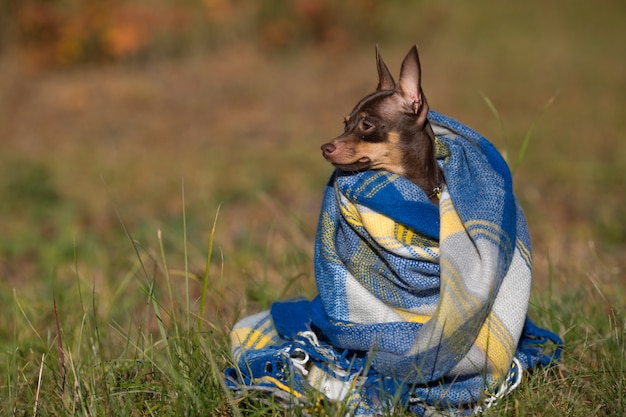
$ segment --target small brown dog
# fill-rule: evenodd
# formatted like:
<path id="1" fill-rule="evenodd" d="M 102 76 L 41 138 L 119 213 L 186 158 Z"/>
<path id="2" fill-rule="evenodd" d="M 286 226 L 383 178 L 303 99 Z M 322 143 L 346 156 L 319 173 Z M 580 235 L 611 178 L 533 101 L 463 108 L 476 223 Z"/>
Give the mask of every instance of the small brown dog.
<path id="1" fill-rule="evenodd" d="M 344 133 L 321 147 L 323 156 L 337 168 L 343 171 L 351 172 L 375 169 L 385 170 L 405 177 L 421 187 L 433 203 L 437 204 L 440 191 L 444 184 L 443 173 L 436 160 L 435 137 L 427 116 L 429 108 L 421 86 L 421 71 L 417 47 L 413 46 L 404 59 L 401 68 L 399 83 L 397 85 L 381 57 L 377 45 L 376 50 L 376 58 L 379 80 L 377 90 L 361 99 L 351 113 L 344 120 Z"/>

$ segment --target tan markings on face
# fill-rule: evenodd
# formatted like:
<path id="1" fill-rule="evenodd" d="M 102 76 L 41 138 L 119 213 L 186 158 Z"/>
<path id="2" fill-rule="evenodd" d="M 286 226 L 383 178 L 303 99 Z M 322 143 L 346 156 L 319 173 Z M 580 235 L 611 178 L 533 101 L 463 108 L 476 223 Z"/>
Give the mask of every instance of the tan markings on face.
<path id="1" fill-rule="evenodd" d="M 366 157 L 371 159 L 370 169 L 382 169 L 400 175 L 406 174 L 402 162 L 402 153 L 399 148 L 398 144 L 400 137 L 397 132 L 390 132 L 388 135 L 388 141 L 379 143 L 359 142 L 355 149 L 355 159 Z"/>
<path id="2" fill-rule="evenodd" d="M 388 141 L 394 146 L 396 146 L 400 140 L 400 136 L 398 132 L 392 131 L 393 132 L 389 132 L 387 136 Z"/>

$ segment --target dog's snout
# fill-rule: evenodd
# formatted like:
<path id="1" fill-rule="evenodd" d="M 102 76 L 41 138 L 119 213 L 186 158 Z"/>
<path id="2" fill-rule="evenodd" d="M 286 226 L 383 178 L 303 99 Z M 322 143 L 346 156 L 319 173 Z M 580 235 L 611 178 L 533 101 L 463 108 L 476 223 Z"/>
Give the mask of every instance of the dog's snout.
<path id="1" fill-rule="evenodd" d="M 321 146 L 321 148 L 322 152 L 326 155 L 331 154 L 336 150 L 336 146 L 331 143 L 327 143 Z"/>

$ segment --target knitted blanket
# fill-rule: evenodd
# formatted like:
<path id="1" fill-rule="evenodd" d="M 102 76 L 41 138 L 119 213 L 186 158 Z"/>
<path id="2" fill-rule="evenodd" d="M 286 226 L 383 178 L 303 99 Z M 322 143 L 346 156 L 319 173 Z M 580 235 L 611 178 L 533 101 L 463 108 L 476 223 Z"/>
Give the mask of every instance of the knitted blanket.
<path id="1" fill-rule="evenodd" d="M 408 179 L 385 171 L 335 172 L 325 191 L 315 245 L 315 273 L 319 294 L 313 301 L 295 300 L 274 304 L 270 310 L 237 322 L 230 337 L 237 366 L 226 371 L 227 381 L 234 390 L 264 390 L 291 404 L 310 404 L 313 397 L 343 402 L 348 412 L 355 415 L 378 415 L 400 405 L 421 416 L 441 413 L 465 415 L 480 411 L 517 386 L 523 370 L 558 360 L 562 342 L 555 334 L 537 327 L 526 317 L 531 283 L 531 248 L 525 218 L 513 194 L 510 170 L 496 149 L 482 136 L 452 119 L 432 111 L 428 115 L 436 136 L 437 157 L 447 182 L 438 207 L 430 203 L 428 196 Z M 550 357 L 543 352 L 544 345 L 551 341 L 558 346 Z"/>

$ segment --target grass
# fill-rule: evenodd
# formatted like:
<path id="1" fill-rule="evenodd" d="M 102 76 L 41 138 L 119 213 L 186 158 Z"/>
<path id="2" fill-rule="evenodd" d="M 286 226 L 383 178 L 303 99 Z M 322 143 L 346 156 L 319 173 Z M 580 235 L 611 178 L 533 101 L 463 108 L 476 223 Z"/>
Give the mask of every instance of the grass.
<path id="1" fill-rule="evenodd" d="M 510 160 L 510 155 L 514 152 L 509 152 L 508 139 L 504 123 L 497 109 L 491 100 L 483 94 L 482 97 L 489 109 L 497 120 L 502 132 L 503 144 L 502 154 L 505 160 L 510 167 L 512 175 L 517 171 L 525 157 L 533 132 L 540 117 L 552 104 L 558 95 L 558 91 L 543 107 L 524 135 L 519 148 L 513 161 Z"/>
<path id="2" fill-rule="evenodd" d="M 168 266 L 167 254 L 163 248 L 168 236 L 159 233 L 152 249 L 143 247 L 129 233 L 128 246 L 137 254 L 121 290 L 130 305 L 138 306 L 132 317 L 125 319 L 118 315 L 115 297 L 112 305 L 103 305 L 107 298 L 98 294 L 104 291 L 86 283 L 77 269 L 74 283 L 63 287 L 64 295 L 56 285 L 51 296 L 33 302 L 16 291 L 4 304 L 11 307 L 5 318 L 13 337 L 3 337 L 5 354 L 2 388 L 4 415 L 206 415 L 208 409 L 212 415 L 284 415 L 276 404 L 260 402 L 255 396 L 236 401 L 223 386 L 222 371 L 229 363 L 226 321 L 206 320 L 201 309 L 220 309 L 220 303 L 231 304 L 220 290 L 223 280 L 220 272 L 196 278 L 184 273 L 177 275 Z M 624 295 L 620 288 L 604 287 L 590 274 L 587 282 L 589 293 L 575 289 L 533 297 L 530 313 L 540 325 L 557 330 L 566 339 L 562 363 L 557 368 L 536 371 L 526 378 L 521 388 L 485 415 L 622 415 L 626 406 L 626 335 L 623 305 Z M 209 283 L 207 287 L 214 299 L 203 305 L 201 299 L 190 296 L 188 285 Z M 35 320 L 43 312 L 51 323 L 44 334 L 38 330 Z M 289 279 L 285 278 L 282 287 L 290 286 Z M 114 287 L 103 289 L 114 293 Z"/>
<path id="3" fill-rule="evenodd" d="M 227 344 L 224 329 L 204 320 L 199 313 L 203 306 L 191 308 L 189 292 L 177 293 L 164 254 L 162 233 L 158 237 L 162 258 L 142 250 L 129 233 L 129 245 L 136 252 L 136 263 L 129 272 L 130 283 L 124 283 L 122 287 L 133 286 L 133 290 L 121 289 L 133 304 L 142 306 L 131 319 L 124 319 L 115 312 L 116 305 L 107 306 L 104 313 L 94 286 L 85 285 L 77 269 L 75 283 L 64 291 L 74 293 L 74 302 L 63 301 L 64 309 L 57 308 L 56 293 L 53 293 L 53 304 L 47 306 L 50 319 L 56 323 L 47 335 L 39 333 L 33 324 L 31 315 L 36 308 L 14 292 L 12 317 L 13 343 L 5 343 L 6 355 L 3 389 L 3 415 L 204 415 L 206 410 L 226 410 L 228 395 L 221 388 L 220 373 L 226 363 Z M 184 274 L 185 281 L 191 278 Z"/>
<path id="4" fill-rule="evenodd" d="M 297 295 L 314 296 L 312 248 L 322 189 L 331 169 L 319 155 L 319 145 L 340 130 L 342 115 L 374 85 L 373 42 L 294 47 L 285 52 L 265 50 L 247 39 L 178 57 L 31 73 L 11 54 L 0 58 L 0 255 L 0 360 L 0 415 L 285 415 L 281 408 L 253 397 L 235 401 L 221 385 L 222 370 L 230 363 L 227 332 L 236 319 L 268 307 L 271 302 Z M 516 166 L 515 187 L 529 220 L 535 258 L 531 315 L 538 324 L 558 332 L 566 342 L 561 365 L 527 376 L 522 387 L 487 415 L 623 415 L 626 407 L 625 219 L 623 166 L 626 162 L 623 86 L 626 61 L 610 46 L 626 40 L 619 19 L 624 10 L 621 1 L 563 6 L 534 1 L 515 5 L 481 1 L 476 5 L 416 2 L 415 25 L 396 24 L 410 14 L 392 5 L 376 25 L 385 60 L 394 73 L 411 42 L 419 42 L 426 91 L 431 107 L 471 125 L 509 153 L 509 163 Z M 548 109 L 542 110 L 556 90 L 560 92 Z"/>

